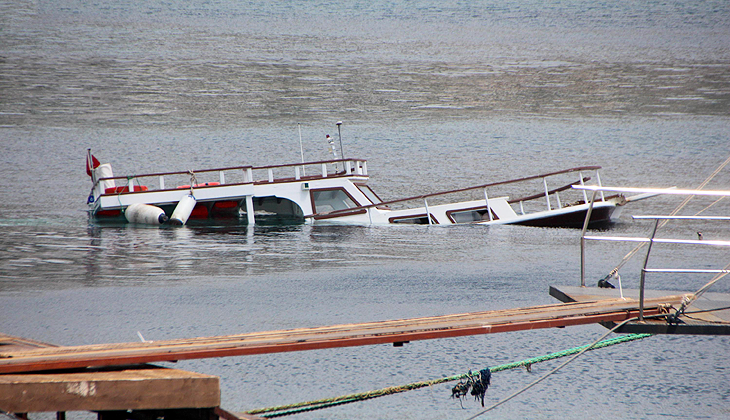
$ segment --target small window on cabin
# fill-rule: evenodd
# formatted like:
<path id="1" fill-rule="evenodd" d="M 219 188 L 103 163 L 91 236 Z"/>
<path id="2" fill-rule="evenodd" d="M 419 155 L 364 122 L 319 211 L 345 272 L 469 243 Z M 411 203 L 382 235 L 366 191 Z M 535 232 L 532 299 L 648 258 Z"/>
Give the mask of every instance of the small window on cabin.
<path id="1" fill-rule="evenodd" d="M 427 215 L 412 217 L 398 218 L 390 219 L 390 223 L 395 224 L 405 224 L 422 225 L 426 225 L 429 223 Z"/>
<path id="2" fill-rule="evenodd" d="M 482 221 L 482 216 L 479 212 L 472 210 L 468 211 L 462 211 L 449 213 L 451 217 L 455 223 L 467 223 L 479 221 Z"/>
<path id="3" fill-rule="evenodd" d="M 449 215 L 455 223 L 467 223 L 485 221 L 489 221 L 489 215 L 486 210 L 486 208 L 482 209 L 475 209 L 471 210 L 459 211 L 450 212 Z M 500 219 L 496 215 L 492 209 L 492 217 L 494 221 Z"/>
<path id="4" fill-rule="evenodd" d="M 315 213 L 322 213 L 346 209 L 359 206 L 354 201 L 343 189 L 334 189 L 332 190 L 315 190 L 311 192 L 315 210 L 314 208 Z"/>
<path id="5" fill-rule="evenodd" d="M 372 204 L 378 204 L 382 202 L 382 201 L 369 186 L 365 185 L 357 185 L 358 189 L 369 199 Z"/>

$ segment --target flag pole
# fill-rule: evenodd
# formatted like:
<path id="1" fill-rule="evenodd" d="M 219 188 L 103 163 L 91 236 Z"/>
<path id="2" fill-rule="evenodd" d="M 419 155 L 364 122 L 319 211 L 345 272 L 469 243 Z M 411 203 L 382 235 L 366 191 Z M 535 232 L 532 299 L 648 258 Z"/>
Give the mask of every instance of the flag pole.
<path id="1" fill-rule="evenodd" d="M 96 181 L 96 175 L 94 165 L 94 158 L 92 154 L 91 153 L 91 149 L 87 147 L 86 167 L 87 173 L 92 179 L 92 181 L 95 185 Z"/>

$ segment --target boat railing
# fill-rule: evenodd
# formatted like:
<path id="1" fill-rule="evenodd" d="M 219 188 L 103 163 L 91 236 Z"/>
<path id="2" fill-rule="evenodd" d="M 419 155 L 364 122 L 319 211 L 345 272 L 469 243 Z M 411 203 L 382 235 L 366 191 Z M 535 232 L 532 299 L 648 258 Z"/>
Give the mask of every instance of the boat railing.
<path id="1" fill-rule="evenodd" d="M 91 190 L 95 190 L 105 181 L 125 181 L 125 185 L 115 191 L 120 192 L 141 191 L 144 184 L 144 191 L 153 190 L 152 184 L 158 184 L 157 190 L 174 189 L 195 186 L 200 187 L 230 184 L 254 184 L 288 182 L 300 180 L 310 180 L 341 176 L 367 176 L 367 160 L 350 158 L 332 160 L 261 166 L 254 166 L 250 165 L 196 170 L 139 174 L 123 176 L 104 177 L 97 179 Z"/>
<path id="2" fill-rule="evenodd" d="M 671 268 L 648 268 L 648 261 L 654 244 L 671 244 L 705 246 L 730 247 L 730 241 L 703 239 L 700 233 L 698 239 L 679 239 L 657 238 L 656 234 L 661 222 L 666 222 L 674 220 L 730 221 L 730 216 L 701 216 L 651 215 L 647 216 L 632 216 L 637 220 L 654 220 L 652 232 L 648 237 L 587 236 L 585 226 L 581 236 L 581 286 L 585 287 L 585 274 L 586 268 L 585 241 L 615 241 L 640 243 L 632 252 L 631 255 L 635 254 L 643 245 L 648 245 L 639 280 L 639 319 L 643 321 L 644 293 L 647 273 L 660 273 L 711 274 L 725 275 L 730 272 L 727 267 L 723 269 Z M 723 197 L 730 196 L 730 191 L 689 190 L 669 189 L 614 188 L 606 187 L 584 186 L 579 188 L 588 191 L 593 191 L 594 198 L 597 192 L 604 192 L 608 191 L 630 193 L 681 195 L 718 196 Z M 617 267 L 608 276 L 615 275 L 618 279 L 620 295 L 623 299 L 623 288 Z M 585 219 L 590 218 L 590 209 Z"/>
<path id="3" fill-rule="evenodd" d="M 518 204 L 520 213 L 524 214 L 529 211 L 525 209 L 524 204 L 531 201 L 545 200 L 544 206 L 539 206 L 538 210 L 550 210 L 571 205 L 560 198 L 560 193 L 569 189 L 574 185 L 578 184 L 583 185 L 593 178 L 589 176 L 583 176 L 584 172 L 594 172 L 599 186 L 601 181 L 598 172 L 601 166 L 583 166 L 558 171 L 529 176 L 503 181 L 488 183 L 467 187 L 419 195 L 358 206 L 346 209 L 331 211 L 326 215 L 335 215 L 339 213 L 348 213 L 359 210 L 365 210 L 369 211 L 374 207 L 378 207 L 398 205 L 403 205 L 409 202 L 417 201 L 422 203 L 427 208 L 431 199 L 436 199 L 456 194 L 479 192 L 478 201 L 484 201 L 484 208 L 489 208 L 490 188 L 506 186 L 537 180 L 541 180 L 542 191 L 536 194 L 508 200 L 512 204 Z M 578 179 L 566 185 L 550 189 L 547 180 L 560 175 L 578 173 Z M 582 197 L 582 202 L 587 204 L 588 196 L 584 193 Z M 314 217 L 318 214 L 312 214 L 304 217 Z"/>
<path id="4" fill-rule="evenodd" d="M 259 172 L 265 174 L 265 176 L 253 176 L 259 181 L 253 181 L 264 183 L 285 182 L 295 180 L 305 180 L 320 179 L 338 176 L 347 176 L 358 175 L 367 176 L 367 162 L 363 159 L 339 159 L 333 160 L 288 164 L 274 165 L 255 167 L 250 168 L 255 173 Z M 287 175 L 276 177 L 282 172 L 287 172 Z"/>

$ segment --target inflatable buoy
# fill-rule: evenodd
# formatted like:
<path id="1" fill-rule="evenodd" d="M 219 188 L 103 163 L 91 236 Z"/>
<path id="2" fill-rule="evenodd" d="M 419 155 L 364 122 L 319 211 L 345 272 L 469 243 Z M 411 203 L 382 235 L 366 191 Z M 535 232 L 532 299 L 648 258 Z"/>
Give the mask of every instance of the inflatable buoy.
<path id="1" fill-rule="evenodd" d="M 175 225 L 185 225 L 196 204 L 196 199 L 192 195 L 188 194 L 181 199 L 172 214 L 170 218 L 169 223 Z"/>
<path id="2" fill-rule="evenodd" d="M 136 203 L 127 207 L 124 213 L 128 222 L 133 223 L 139 223 L 157 225 L 163 224 L 169 220 L 165 213 L 161 208 L 147 204 L 140 203 Z"/>

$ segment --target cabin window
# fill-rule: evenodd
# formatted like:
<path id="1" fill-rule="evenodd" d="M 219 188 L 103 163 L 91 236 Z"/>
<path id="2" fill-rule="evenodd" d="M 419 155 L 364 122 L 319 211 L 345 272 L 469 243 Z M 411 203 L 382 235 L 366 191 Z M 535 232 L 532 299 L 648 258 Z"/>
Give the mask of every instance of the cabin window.
<path id="1" fill-rule="evenodd" d="M 361 192 L 369 199 L 372 204 L 378 204 L 382 202 L 382 201 L 377 195 L 369 186 L 360 184 L 356 185 Z"/>
<path id="2" fill-rule="evenodd" d="M 460 211 L 453 211 L 447 212 L 447 216 L 455 223 L 469 223 L 474 222 L 489 221 L 489 216 L 485 207 L 479 209 L 472 209 Z M 496 220 L 500 219 L 498 218 L 492 209 L 492 219 Z"/>
<path id="3" fill-rule="evenodd" d="M 327 189 L 323 190 L 315 190 L 311 191 L 312 200 L 315 213 L 323 213 L 357 207 L 358 205 L 347 193 L 344 189 Z"/>
<path id="4" fill-rule="evenodd" d="M 406 224 L 425 225 L 429 224 L 428 218 L 425 214 L 421 214 L 423 215 L 390 218 L 389 222 L 393 224 Z M 431 220 L 432 224 L 439 224 L 433 217 Z"/>
<path id="5" fill-rule="evenodd" d="M 479 221 L 482 221 L 482 216 L 479 212 L 471 210 L 473 211 L 466 211 L 454 212 L 450 214 L 452 220 L 456 223 L 467 223 Z"/>

